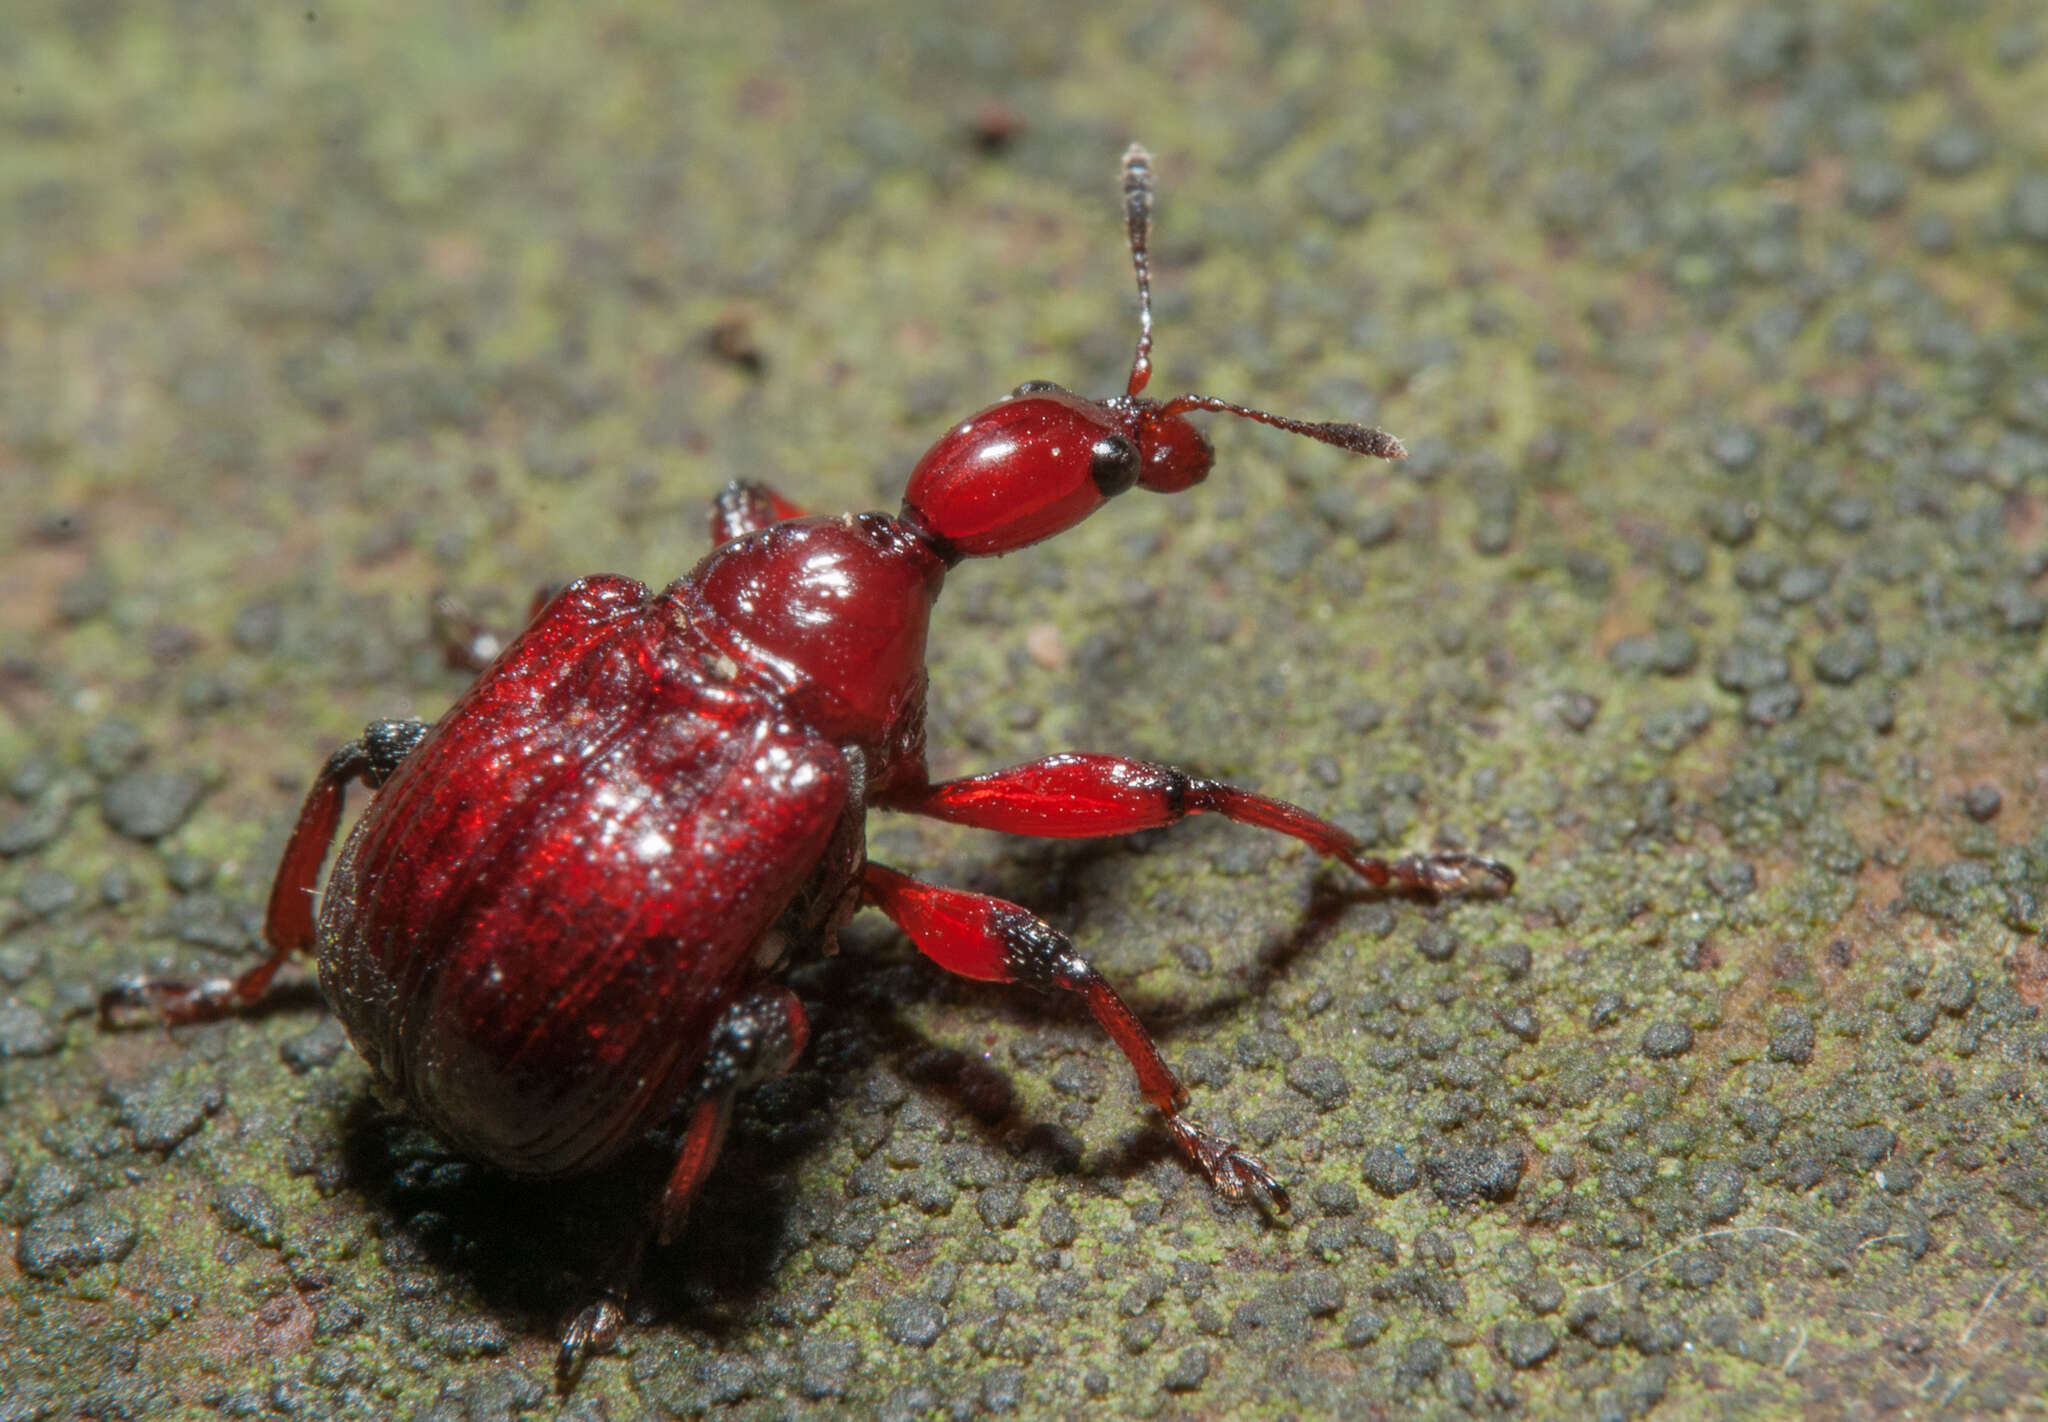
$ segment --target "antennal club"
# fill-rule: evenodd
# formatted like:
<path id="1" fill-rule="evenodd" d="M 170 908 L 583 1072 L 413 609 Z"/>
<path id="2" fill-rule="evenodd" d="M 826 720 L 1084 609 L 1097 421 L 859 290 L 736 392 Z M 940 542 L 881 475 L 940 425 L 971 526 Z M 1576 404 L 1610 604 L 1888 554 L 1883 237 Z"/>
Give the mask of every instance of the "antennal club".
<path id="1" fill-rule="evenodd" d="M 1155 418 L 1163 418 L 1191 410 L 1231 414 L 1307 437 L 1354 453 L 1390 459 L 1407 458 L 1407 451 L 1398 438 L 1383 430 L 1355 423 L 1299 421 L 1208 396 L 1189 394 L 1175 397 L 1158 408 Z"/>
<path id="2" fill-rule="evenodd" d="M 1153 195 L 1153 180 L 1150 154 L 1141 144 L 1133 142 L 1123 156 L 1122 185 L 1127 233 L 1139 297 L 1139 337 L 1126 391 L 1130 398 L 1140 395 L 1151 375 L 1152 317 L 1148 251 Z"/>

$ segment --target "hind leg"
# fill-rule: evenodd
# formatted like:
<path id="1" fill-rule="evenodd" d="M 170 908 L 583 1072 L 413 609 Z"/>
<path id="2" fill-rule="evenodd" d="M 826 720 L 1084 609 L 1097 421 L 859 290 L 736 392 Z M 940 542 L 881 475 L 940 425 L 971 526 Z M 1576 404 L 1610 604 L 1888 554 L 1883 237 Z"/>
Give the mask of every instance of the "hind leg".
<path id="1" fill-rule="evenodd" d="M 700 1073 L 696 1103 L 691 1110 L 677 1159 L 647 1227 L 635 1237 L 603 1297 L 584 1308 L 565 1330 L 557 1356 L 557 1377 L 566 1384 L 586 1356 L 611 1349 L 625 1320 L 625 1304 L 649 1239 L 667 1245 L 680 1233 L 691 1205 L 720 1154 L 738 1093 L 786 1073 L 798 1060 L 808 1040 L 809 1023 L 799 1000 L 784 987 L 765 988 L 733 1003 L 718 1022 Z"/>

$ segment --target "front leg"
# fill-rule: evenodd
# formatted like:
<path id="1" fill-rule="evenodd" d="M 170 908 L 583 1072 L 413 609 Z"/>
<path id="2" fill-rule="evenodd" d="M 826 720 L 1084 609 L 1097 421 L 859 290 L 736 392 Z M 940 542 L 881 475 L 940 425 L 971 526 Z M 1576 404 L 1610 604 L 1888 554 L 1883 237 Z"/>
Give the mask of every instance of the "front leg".
<path id="1" fill-rule="evenodd" d="M 1295 805 L 1152 763 L 1099 754 L 1062 753 L 1023 765 L 937 785 L 919 785 L 891 791 L 879 800 L 885 808 L 1012 834 L 1062 838 L 1095 838 L 1166 827 L 1198 813 L 1217 813 L 1232 821 L 1286 834 L 1343 863 L 1371 885 L 1425 893 L 1508 892 L 1516 882 L 1512 869 L 1489 858 L 1455 851 L 1409 856 L 1390 861 L 1370 856 L 1357 837 Z"/>
<path id="2" fill-rule="evenodd" d="M 804 516 L 803 511 L 766 485 L 758 482 L 733 480 L 721 491 L 715 500 L 709 516 L 709 534 L 712 545 L 717 547 L 779 522 Z"/>

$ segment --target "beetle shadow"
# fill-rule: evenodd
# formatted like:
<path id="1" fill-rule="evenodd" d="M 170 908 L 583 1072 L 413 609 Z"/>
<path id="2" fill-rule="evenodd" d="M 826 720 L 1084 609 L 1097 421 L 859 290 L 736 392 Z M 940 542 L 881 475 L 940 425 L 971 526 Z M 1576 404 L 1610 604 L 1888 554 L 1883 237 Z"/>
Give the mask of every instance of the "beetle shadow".
<path id="1" fill-rule="evenodd" d="M 366 1094 L 352 1103 L 341 1131 L 346 1185 L 365 1201 L 381 1221 L 383 1262 L 396 1267 L 417 1266 L 464 1281 L 488 1315 L 508 1329 L 553 1343 L 571 1316 L 619 1282 L 678 1153 L 672 1132 L 655 1132 L 603 1170 L 560 1179 L 522 1179 L 463 1157 L 412 1120 Z M 742 1112 L 680 1238 L 668 1247 L 648 1247 L 630 1296 L 635 1321 L 650 1317 L 717 1335 L 743 1318 L 771 1288 L 790 1195 L 778 1182 L 792 1154 L 802 1151 L 786 1135 L 757 1129 Z"/>

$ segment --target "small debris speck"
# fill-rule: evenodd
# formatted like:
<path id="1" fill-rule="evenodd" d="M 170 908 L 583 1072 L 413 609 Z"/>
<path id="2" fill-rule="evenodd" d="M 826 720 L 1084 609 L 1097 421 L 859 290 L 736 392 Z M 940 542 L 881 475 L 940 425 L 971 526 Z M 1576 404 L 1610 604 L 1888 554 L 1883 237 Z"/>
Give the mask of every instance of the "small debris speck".
<path id="1" fill-rule="evenodd" d="M 1445 1204 L 1456 1205 L 1478 1200 L 1499 1203 L 1513 1198 L 1527 1164 L 1521 1151 L 1512 1147 L 1447 1150 L 1431 1155 L 1424 1163 L 1433 1190 Z"/>
<path id="2" fill-rule="evenodd" d="M 1502 1329 L 1499 1340 L 1499 1349 L 1502 1357 L 1518 1370 L 1534 1367 L 1550 1355 L 1557 1346 L 1556 1335 L 1548 1324 L 1531 1320 L 1509 1324 Z"/>
<path id="3" fill-rule="evenodd" d="M 880 1311 L 880 1321 L 883 1332 L 894 1341 L 905 1346 L 920 1348 L 929 1347 L 944 1331 L 947 1320 L 944 1308 L 925 1298 L 912 1295 L 897 1298 L 885 1303 Z"/>
<path id="4" fill-rule="evenodd" d="M 52 1054 L 62 1046 L 64 1037 L 63 1031 L 40 1010 L 12 999 L 0 1003 L 0 1059 L 19 1057 L 37 1057 Z"/>
<path id="5" fill-rule="evenodd" d="M 1391 1145 L 1381 1145 L 1367 1149 L 1361 1163 L 1362 1177 L 1367 1185 L 1384 1197 L 1393 1198 L 1411 1191 L 1421 1181 L 1420 1169 L 1398 1148 Z"/>
<path id="6" fill-rule="evenodd" d="M 1207 1377 L 1210 1366 L 1209 1350 L 1200 1346 L 1193 1346 L 1184 1350 L 1162 1376 L 1161 1384 L 1164 1389 L 1173 1392 L 1191 1392 L 1199 1389 Z"/>
<path id="7" fill-rule="evenodd" d="M 1985 784 L 1969 788 L 1963 796 L 1963 808 L 1970 818 L 1979 822 L 1987 822 L 1996 817 L 2002 807 L 2002 794 L 1996 786 Z"/>
<path id="8" fill-rule="evenodd" d="M 1351 1086 L 1341 1065 L 1330 1056 L 1306 1055 L 1289 1062 L 1285 1074 L 1288 1085 L 1314 1103 L 1319 1111 L 1331 1111 L 1344 1104 L 1351 1094 Z"/>
<path id="9" fill-rule="evenodd" d="M 1597 698 L 1581 690 L 1571 690 L 1562 694 L 1559 699 L 1557 712 L 1560 722 L 1573 732 L 1584 732 L 1592 725 L 1597 716 L 1600 704 Z"/>
<path id="10" fill-rule="evenodd" d="M 223 1184 L 215 1193 L 213 1204 L 216 1213 L 227 1227 L 265 1246 L 276 1247 L 284 1238 L 284 1213 L 273 1196 L 261 1186 L 245 1182 Z"/>
<path id="11" fill-rule="evenodd" d="M 30 1223 L 22 1229 L 16 1245 L 16 1262 L 24 1273 L 37 1278 L 57 1278 L 105 1263 L 118 1262 L 131 1252 L 138 1238 L 135 1225 L 97 1205 L 83 1205 Z"/>
<path id="12" fill-rule="evenodd" d="M 1780 1013 L 1774 1024 L 1773 1034 L 1767 1046 L 1767 1057 L 1773 1061 L 1803 1065 L 1811 1059 L 1816 1045 L 1816 1031 L 1811 1020 L 1803 1014 L 1788 1008 Z"/>
<path id="13" fill-rule="evenodd" d="M 1712 458 L 1725 469 L 1735 471 L 1745 469 L 1755 462 L 1762 450 L 1762 441 L 1757 431 L 1747 425 L 1735 425 L 1722 428 L 1709 438 L 1708 451 Z"/>
<path id="14" fill-rule="evenodd" d="M 21 907 L 30 914 L 39 918 L 55 917 L 76 904 L 82 896 L 78 885 L 68 876 L 55 869 L 41 869 L 30 872 L 22 880 L 16 895 Z"/>
<path id="15" fill-rule="evenodd" d="M 203 791 L 197 778 L 178 772 L 132 772 L 112 781 L 102 794 L 101 807 L 107 823 L 115 832 L 132 839 L 152 842 L 178 829 L 196 806 Z"/>
<path id="16" fill-rule="evenodd" d="M 1653 1022 L 1645 1031 L 1642 1040 L 1642 1051 L 1645 1056 L 1657 1060 L 1669 1059 L 1681 1056 L 1691 1049 L 1694 1041 L 1694 1031 L 1686 1024 L 1670 1021 Z"/>

